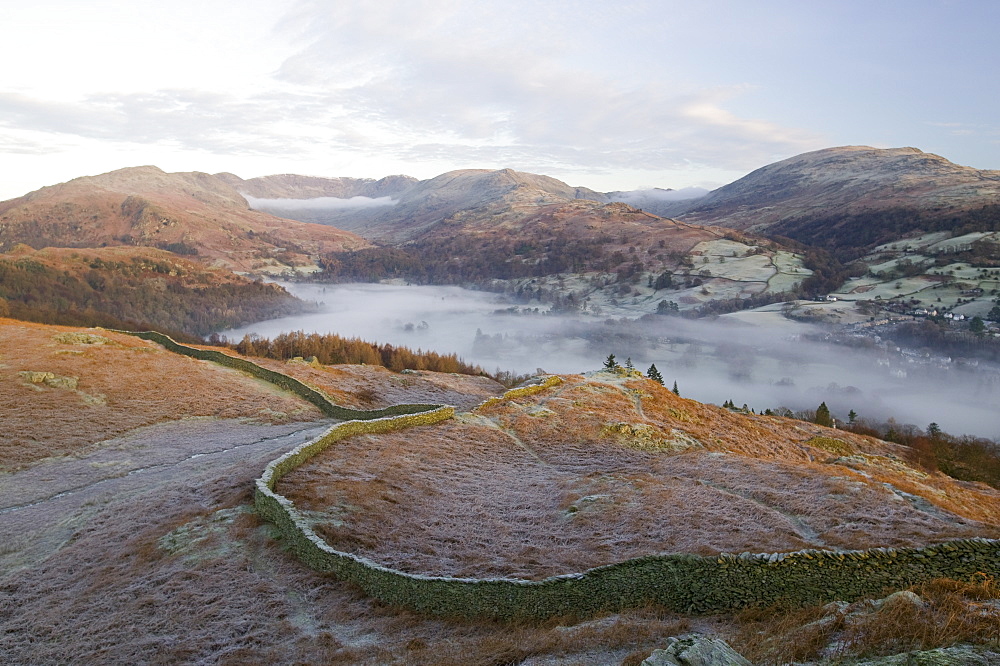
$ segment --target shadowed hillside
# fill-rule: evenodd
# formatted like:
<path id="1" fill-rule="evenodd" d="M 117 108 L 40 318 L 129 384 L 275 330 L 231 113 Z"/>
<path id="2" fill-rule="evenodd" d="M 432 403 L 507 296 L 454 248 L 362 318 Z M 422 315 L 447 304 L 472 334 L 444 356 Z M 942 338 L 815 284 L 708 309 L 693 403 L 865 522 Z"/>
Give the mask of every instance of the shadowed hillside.
<path id="1" fill-rule="evenodd" d="M 130 329 L 156 328 L 191 335 L 201 335 L 263 319 L 301 312 L 306 306 L 278 286 L 251 280 L 224 270 L 208 268 L 197 262 L 166 251 L 149 248 L 121 247 L 94 249 L 69 249 L 49 248 L 37 251 L 22 245 L 0 256 L 0 314 L 30 321 L 76 325 L 97 325 Z"/>

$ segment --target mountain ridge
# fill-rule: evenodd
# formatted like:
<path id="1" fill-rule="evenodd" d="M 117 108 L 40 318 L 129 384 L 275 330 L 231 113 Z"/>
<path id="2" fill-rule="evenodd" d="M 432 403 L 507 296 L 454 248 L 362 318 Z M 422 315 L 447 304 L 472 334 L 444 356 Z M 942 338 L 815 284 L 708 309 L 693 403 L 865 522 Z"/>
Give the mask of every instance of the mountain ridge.
<path id="1" fill-rule="evenodd" d="M 894 224 L 890 231 L 900 237 L 922 231 L 936 220 L 965 217 L 977 209 L 1000 203 L 1000 171 L 976 169 L 955 164 L 940 156 L 913 148 L 878 149 L 866 146 L 844 146 L 805 153 L 763 167 L 732 183 L 712 191 L 704 197 L 687 202 L 676 215 L 694 224 L 713 224 L 754 233 L 779 234 L 807 243 L 838 247 L 866 246 L 874 242 L 866 235 L 855 244 L 850 237 L 868 216 L 872 223 L 881 223 L 886 216 L 912 214 L 913 224 Z M 833 238 L 829 230 L 820 229 L 820 220 L 837 230 L 841 238 Z M 897 239 L 890 235 L 877 237 L 877 243 Z"/>
<path id="2" fill-rule="evenodd" d="M 198 255 L 211 265 L 244 271 L 313 266 L 317 254 L 368 247 L 371 243 L 353 234 L 326 226 L 286 220 L 251 209 L 244 197 L 222 180 L 202 172 L 167 173 L 154 166 L 124 168 L 95 176 L 86 176 L 36 190 L 23 196 L 0 203 L 0 251 L 22 242 L 33 247 L 99 247 L 111 245 L 135 245 L 177 250 L 184 254 Z"/>

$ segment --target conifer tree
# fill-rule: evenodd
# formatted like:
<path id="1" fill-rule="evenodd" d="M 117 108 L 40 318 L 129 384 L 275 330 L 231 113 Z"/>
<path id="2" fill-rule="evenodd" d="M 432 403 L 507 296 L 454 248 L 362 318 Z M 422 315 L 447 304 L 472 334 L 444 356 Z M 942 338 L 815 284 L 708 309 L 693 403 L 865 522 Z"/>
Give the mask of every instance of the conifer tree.
<path id="1" fill-rule="evenodd" d="M 612 371 L 619 367 L 614 354 L 610 354 L 605 361 L 603 366 L 605 370 Z"/>
<path id="2" fill-rule="evenodd" d="M 627 357 L 625 368 L 628 372 L 634 370 L 634 367 L 632 362 L 631 357 Z"/>
<path id="3" fill-rule="evenodd" d="M 678 396 L 680 396 L 680 394 L 678 386 L 676 379 L 673 384 L 672 391 L 672 392 Z"/>
<path id="4" fill-rule="evenodd" d="M 654 364 L 652 364 L 647 371 L 646 376 L 650 379 L 656 382 L 661 385 L 665 384 L 664 383 L 663 377 Z"/>
<path id="5" fill-rule="evenodd" d="M 832 417 L 828 408 L 824 402 L 822 402 L 816 411 L 815 423 L 822 426 L 831 427 L 833 423 Z"/>

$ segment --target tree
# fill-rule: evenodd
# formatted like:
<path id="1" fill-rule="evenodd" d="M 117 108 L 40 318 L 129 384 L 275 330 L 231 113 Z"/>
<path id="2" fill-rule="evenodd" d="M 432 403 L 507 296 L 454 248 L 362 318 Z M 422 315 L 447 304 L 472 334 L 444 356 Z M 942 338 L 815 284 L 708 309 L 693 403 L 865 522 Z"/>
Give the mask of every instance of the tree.
<path id="1" fill-rule="evenodd" d="M 672 392 L 678 396 L 680 396 L 680 394 L 678 386 L 676 379 L 673 384 Z"/>
<path id="2" fill-rule="evenodd" d="M 816 410 L 815 423 L 822 426 L 831 427 L 833 426 L 833 420 L 829 410 L 824 401 Z"/>
<path id="3" fill-rule="evenodd" d="M 858 415 L 855 411 L 856 410 L 851 409 L 848 414 L 849 424 L 853 424 L 856 422 Z"/>
<path id="4" fill-rule="evenodd" d="M 982 336 L 985 331 L 985 325 L 983 319 L 978 316 L 974 316 L 970 322 L 969 326 L 969 330 L 973 333 L 978 336 Z"/>
<path id="5" fill-rule="evenodd" d="M 990 311 L 987 316 L 988 319 L 995 322 L 1000 322 L 1000 305 L 995 305 Z"/>
<path id="6" fill-rule="evenodd" d="M 679 311 L 679 307 L 677 303 L 673 301 L 661 300 L 657 306 L 657 314 L 662 315 L 677 314 Z"/>
<path id="7" fill-rule="evenodd" d="M 652 364 L 647 371 L 646 376 L 650 379 L 656 382 L 661 385 L 665 384 L 664 383 L 663 377 L 654 364 Z"/>
<path id="8" fill-rule="evenodd" d="M 614 354 L 610 354 L 607 358 L 604 363 L 604 369 L 609 371 L 613 371 L 619 367 Z"/>
<path id="9" fill-rule="evenodd" d="M 634 370 L 634 366 L 632 362 L 631 357 L 627 357 L 626 363 L 625 365 L 625 369 L 630 372 Z"/>
<path id="10" fill-rule="evenodd" d="M 669 288 L 673 286 L 672 274 L 667 271 L 663 271 L 652 283 L 652 287 L 657 290 Z"/>
<path id="11" fill-rule="evenodd" d="M 935 439 L 939 438 L 941 434 L 941 430 L 939 426 L 936 422 L 933 422 L 928 425 L 926 430 L 927 434 L 931 439 Z"/>

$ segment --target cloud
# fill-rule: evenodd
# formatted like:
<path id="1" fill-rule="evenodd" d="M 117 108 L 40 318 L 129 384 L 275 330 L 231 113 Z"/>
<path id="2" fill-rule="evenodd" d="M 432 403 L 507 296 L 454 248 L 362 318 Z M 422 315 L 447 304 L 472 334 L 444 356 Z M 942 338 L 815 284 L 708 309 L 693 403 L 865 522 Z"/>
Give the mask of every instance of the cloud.
<path id="1" fill-rule="evenodd" d="M 665 202 L 687 200 L 702 197 L 709 193 L 708 189 L 697 187 L 688 187 L 675 190 L 670 190 L 659 188 L 639 189 L 626 192 L 617 193 L 617 199 L 626 203 L 653 201 L 663 201 Z"/>
<path id="2" fill-rule="evenodd" d="M 387 196 L 374 198 L 362 196 L 356 196 L 349 198 L 325 197 L 319 197 L 307 199 L 293 199 L 283 198 L 275 199 L 257 198 L 243 194 L 251 208 L 259 210 L 338 210 L 374 208 L 392 206 L 399 202 Z"/>
<path id="3" fill-rule="evenodd" d="M 372 143 L 404 160 L 440 159 L 443 154 L 468 154 L 490 162 L 521 165 L 526 159 L 545 166 L 605 169 L 642 164 L 651 169 L 688 167 L 690 160 L 736 170 L 755 168 L 776 156 L 794 154 L 823 145 L 817 136 L 761 120 L 742 118 L 723 106 L 744 92 L 744 87 L 680 90 L 663 80 L 633 81 L 616 72 L 574 62 L 567 33 L 560 38 L 526 6 L 505 7 L 503 15 L 460 3 L 436 4 L 387 2 L 330 13 L 317 3 L 303 3 L 297 18 L 312 43 L 282 65 L 277 76 L 288 83 L 322 89 L 329 100 L 345 109 L 344 121 Z M 519 15 L 516 31 L 505 18 L 509 12 Z M 594 39 L 596 32 L 578 35 L 580 40 Z"/>
<path id="4" fill-rule="evenodd" d="M 563 14 L 570 6 L 539 7 L 520 2 L 504 8 L 458 2 L 390 2 L 338 4 L 336 12 L 325 2 L 300 2 L 278 26 L 284 38 L 300 40 L 303 47 L 260 81 L 260 88 L 240 94 L 188 89 L 91 94 L 71 103 L 9 92 L 0 94 L 0 126 L 109 141 L 159 145 L 220 154 L 282 156 L 375 155 L 402 163 L 445 161 L 456 167 L 484 164 L 547 171 L 602 172 L 638 167 L 650 171 L 689 168 L 692 163 L 739 171 L 822 145 L 815 136 L 760 120 L 742 118 L 725 106 L 746 91 L 740 86 L 706 89 L 676 86 L 660 77 L 644 80 L 621 75 L 627 61 L 604 67 L 581 59 L 581 40 L 608 39 L 592 26 L 585 35 L 551 29 L 561 18 L 581 27 Z M 606 49 L 615 43 L 594 45 Z"/>

